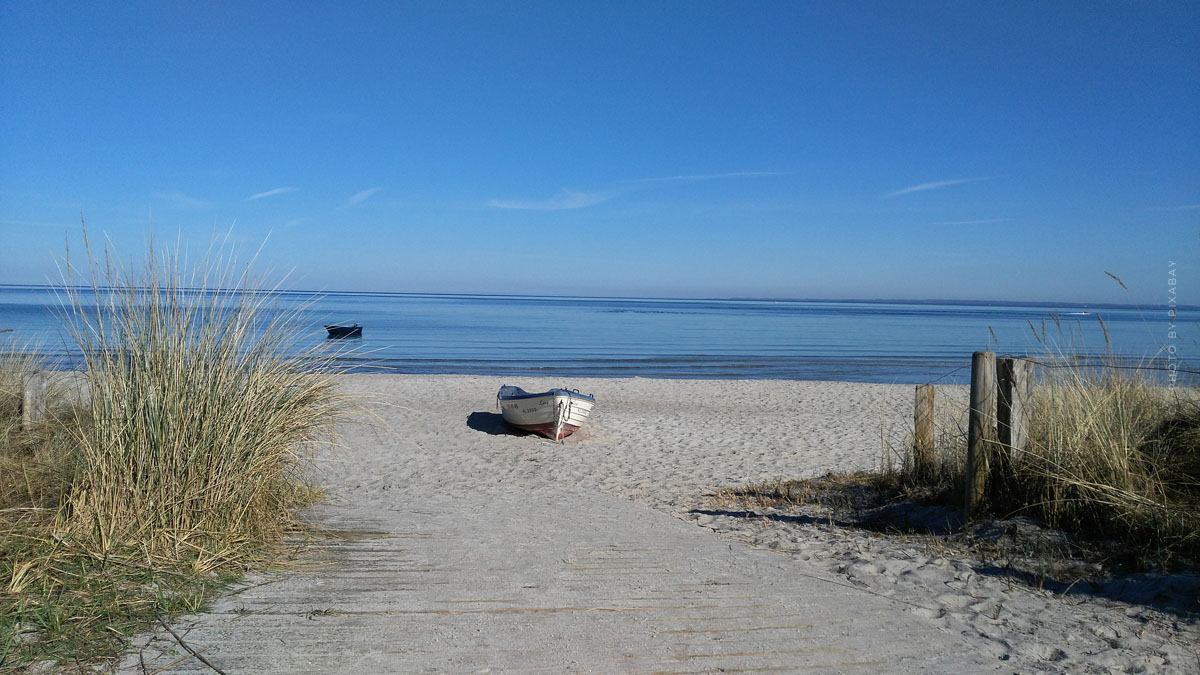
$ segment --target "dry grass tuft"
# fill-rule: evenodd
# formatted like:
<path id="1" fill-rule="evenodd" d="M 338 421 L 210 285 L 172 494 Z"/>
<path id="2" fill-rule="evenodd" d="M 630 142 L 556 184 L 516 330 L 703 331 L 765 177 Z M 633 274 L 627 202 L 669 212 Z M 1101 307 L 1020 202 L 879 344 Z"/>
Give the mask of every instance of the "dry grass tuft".
<path id="1" fill-rule="evenodd" d="M 1171 565 L 1179 556 L 1195 560 L 1200 554 L 1200 398 L 1194 389 L 1162 386 L 1149 372 L 1082 365 L 1074 359 L 1040 359 L 1049 365 L 1040 369 L 1031 404 L 1030 444 L 1013 454 L 1006 473 L 993 472 L 991 515 L 1035 517 L 1050 526 L 1098 540 L 1108 540 L 1137 553 L 1134 565 L 1154 568 Z M 911 452 L 905 452 L 895 474 L 904 492 L 923 501 L 957 505 L 962 504 L 967 440 L 965 407 L 938 419 L 937 468 L 929 475 L 917 475 Z"/>
<path id="2" fill-rule="evenodd" d="M 304 331 L 274 305 L 274 294 L 231 263 L 204 265 L 195 272 L 183 270 L 179 257 L 152 251 L 140 267 L 119 268 L 107 250 L 101 261 L 88 249 L 81 269 L 66 261 L 63 315 L 83 360 L 82 391 L 30 429 L 21 424 L 20 392 L 35 362 L 0 362 L 0 669 L 41 660 L 84 661 L 119 651 L 126 636 L 160 614 L 195 610 L 217 585 L 266 559 L 294 521 L 294 512 L 320 494 L 304 482 L 304 469 L 314 443 L 329 442 L 348 405 L 332 377 L 331 356 L 301 349 Z"/>
<path id="3" fill-rule="evenodd" d="M 1200 410 L 1194 390 L 1159 386 L 1143 373 L 1057 367 L 1044 374 L 1041 385 L 1035 390 L 1030 446 L 1014 457 L 1012 475 L 996 478 L 1008 483 L 1018 503 L 997 505 L 1002 508 L 1031 510 L 1051 525 L 1138 545 L 1165 563 L 1176 552 L 1194 556 L 1200 552 Z"/>
<path id="4" fill-rule="evenodd" d="M 117 545 L 135 545 L 150 559 L 191 559 L 198 572 L 235 562 L 258 542 L 276 540 L 286 525 L 292 508 L 300 501 L 305 448 L 327 436 L 345 408 L 331 376 L 311 373 L 323 365 L 320 358 L 297 348 L 303 333 L 288 315 L 272 309 L 273 296 L 226 264 L 214 278 L 207 269 L 186 276 L 177 258 L 152 254 L 141 269 L 122 270 L 89 258 L 90 283 L 87 296 L 68 283 L 69 327 L 82 353 L 90 396 L 89 419 L 79 428 L 77 468 L 70 496 L 58 514 L 61 528 L 102 555 Z"/>
<path id="5" fill-rule="evenodd" d="M 899 486 L 893 475 L 879 472 L 856 471 L 847 473 L 831 473 L 815 478 L 795 480 L 779 480 L 752 484 L 742 487 L 720 489 L 714 496 L 714 503 L 721 506 L 749 509 L 766 508 L 786 509 L 806 505 L 820 506 L 835 512 L 854 512 L 873 508 L 897 497 Z"/>

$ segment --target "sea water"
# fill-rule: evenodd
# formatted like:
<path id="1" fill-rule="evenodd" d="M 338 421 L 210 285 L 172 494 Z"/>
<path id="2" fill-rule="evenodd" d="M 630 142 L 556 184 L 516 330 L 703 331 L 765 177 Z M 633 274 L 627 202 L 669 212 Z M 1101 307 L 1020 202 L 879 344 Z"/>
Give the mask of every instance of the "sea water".
<path id="1" fill-rule="evenodd" d="M 1175 309 L 1174 319 L 1166 306 L 1087 306 L 996 303 L 649 299 L 418 294 L 402 293 L 285 292 L 279 295 L 274 310 L 291 315 L 306 332 L 302 346 L 332 351 L 347 371 L 362 372 L 486 374 L 510 376 L 801 379 L 911 383 L 968 381 L 971 352 L 983 349 L 1044 359 L 1052 353 L 1115 360 L 1126 365 L 1154 368 L 1164 378 L 1174 373 L 1182 383 L 1197 383 L 1188 360 L 1200 366 L 1200 310 Z M 32 347 L 69 359 L 74 348 L 63 323 L 59 294 L 46 287 L 0 286 L 0 332 L 0 351 Z M 357 323 L 364 327 L 362 339 L 327 340 L 324 324 Z"/>

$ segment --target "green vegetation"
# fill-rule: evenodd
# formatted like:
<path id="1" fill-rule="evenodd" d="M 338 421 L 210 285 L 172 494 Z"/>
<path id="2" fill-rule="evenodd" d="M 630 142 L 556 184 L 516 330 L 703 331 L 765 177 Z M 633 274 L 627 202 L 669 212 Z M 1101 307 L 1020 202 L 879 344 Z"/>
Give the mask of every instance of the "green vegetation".
<path id="1" fill-rule="evenodd" d="M 269 563 L 298 508 L 311 503 L 318 492 L 304 483 L 305 460 L 315 443 L 329 441 L 347 405 L 327 371 L 328 358 L 298 349 L 301 330 L 284 314 L 273 310 L 274 297 L 230 264 L 210 266 L 186 275 L 176 256 L 151 254 L 140 268 L 120 269 L 107 253 L 102 263 L 88 251 L 82 271 L 67 263 L 64 316 L 87 368 L 74 379 L 64 376 L 45 418 L 31 425 L 22 424 L 22 392 L 37 357 L 0 357 L 0 670 L 48 660 L 66 666 L 118 654 L 129 636 L 161 616 L 198 609 L 217 589 L 252 566 Z"/>

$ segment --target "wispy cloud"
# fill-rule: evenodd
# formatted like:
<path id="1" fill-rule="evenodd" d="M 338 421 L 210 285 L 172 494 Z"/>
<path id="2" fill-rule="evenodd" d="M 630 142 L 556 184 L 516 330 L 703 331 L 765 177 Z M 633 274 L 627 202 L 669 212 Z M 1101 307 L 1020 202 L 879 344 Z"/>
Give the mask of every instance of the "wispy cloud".
<path id="1" fill-rule="evenodd" d="M 154 197 L 171 203 L 176 206 L 195 209 L 208 208 L 214 205 L 212 202 L 207 201 L 190 196 L 179 191 L 172 191 L 170 192 L 157 192 L 153 193 Z"/>
<path id="2" fill-rule="evenodd" d="M 1167 211 L 1183 211 L 1200 210 L 1200 203 L 1196 204 L 1191 204 L 1168 207 L 1161 207 L 1152 210 Z"/>
<path id="3" fill-rule="evenodd" d="M 252 195 L 245 199 L 247 201 L 252 201 L 283 194 L 294 192 L 299 188 L 292 186 L 282 187 L 269 190 Z"/>
<path id="4" fill-rule="evenodd" d="M 887 193 L 882 196 L 888 198 L 913 193 L 944 188 L 957 185 L 987 180 L 991 177 L 976 177 L 974 178 L 967 178 L 947 180 L 918 184 Z"/>
<path id="5" fill-rule="evenodd" d="M 964 220 L 960 221 L 943 221 L 931 223 L 934 225 L 976 225 L 993 224 L 1007 222 L 1011 222 L 1013 218 L 994 218 L 992 219 Z"/>
<path id="6" fill-rule="evenodd" d="M 557 195 L 548 199 L 527 201 L 493 200 L 487 203 L 494 208 L 528 210 L 545 211 L 576 209 L 592 206 L 613 198 L 618 193 L 588 193 L 570 190 L 564 190 Z"/>
<path id="7" fill-rule="evenodd" d="M 363 190 L 355 194 L 348 199 L 345 205 L 348 208 L 356 206 L 364 202 L 382 190 L 381 186 Z"/>
<path id="8" fill-rule="evenodd" d="M 674 181 L 697 181 L 728 178 L 747 177 L 762 177 L 784 175 L 780 172 L 768 171 L 748 171 L 746 172 L 731 172 L 715 174 L 681 175 L 640 179 L 632 182 L 642 183 Z"/>
<path id="9" fill-rule="evenodd" d="M 491 200 L 488 205 L 495 208 L 546 211 L 564 210 L 585 208 L 608 201 L 630 192 L 645 189 L 651 184 L 669 182 L 690 182 L 729 178 L 774 176 L 783 174 L 778 172 L 755 171 L 751 172 L 731 172 L 715 174 L 694 174 L 658 177 L 622 181 L 614 187 L 605 190 L 587 191 L 565 189 L 555 196 L 539 200 Z"/>

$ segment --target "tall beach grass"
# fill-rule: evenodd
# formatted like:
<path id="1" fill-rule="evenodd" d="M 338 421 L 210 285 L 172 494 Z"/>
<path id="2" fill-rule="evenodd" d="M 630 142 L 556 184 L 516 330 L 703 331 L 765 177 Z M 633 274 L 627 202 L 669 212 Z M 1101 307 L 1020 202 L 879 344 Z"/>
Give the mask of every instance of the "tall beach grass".
<path id="1" fill-rule="evenodd" d="M 307 460 L 316 443 L 331 442 L 348 404 L 331 375 L 330 355 L 303 348 L 306 328 L 275 308 L 274 294 L 256 281 L 248 267 L 215 258 L 187 269 L 178 253 L 151 250 L 140 263 L 120 265 L 108 249 L 98 256 L 85 244 L 84 259 L 65 261 L 62 314 L 80 360 L 80 389 L 32 428 L 21 424 L 19 390 L 33 363 L 0 363 L 0 640 L 0 668 L 45 659 L 63 661 L 94 658 L 120 648 L 125 635 L 161 613 L 194 608 L 217 581 L 268 559 L 300 508 L 311 502 L 315 493 L 304 480 Z"/>
<path id="2" fill-rule="evenodd" d="M 989 511 L 992 516 L 1032 516 L 1051 526 L 1095 539 L 1117 542 L 1137 558 L 1136 563 L 1152 567 L 1172 564 L 1181 557 L 1200 560 L 1200 394 L 1193 388 L 1168 386 L 1156 370 L 1129 369 L 1126 364 L 1085 362 L 1062 356 L 1039 357 L 1038 377 L 1029 406 L 1029 439 L 1025 446 L 1010 453 L 1009 460 L 992 470 Z M 934 471 L 919 471 L 908 447 L 896 472 L 900 483 L 911 497 L 961 505 L 966 478 L 967 410 L 964 402 L 939 411 Z M 992 441 L 989 449 L 993 455 L 1008 451 Z"/>
<path id="3" fill-rule="evenodd" d="M 997 499 L 996 508 L 1001 511 L 1031 510 L 1052 525 L 1137 545 L 1147 555 L 1165 562 L 1175 554 L 1200 555 L 1200 399 L 1191 388 L 1163 386 L 1152 371 L 1132 371 L 1108 368 L 1067 367 L 1045 368 L 1031 406 L 1031 440 L 1027 447 L 1013 456 L 1011 475 L 995 477 L 1011 500 Z"/>

